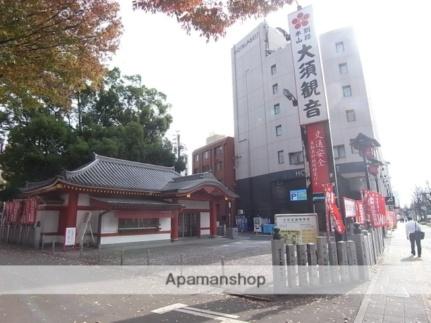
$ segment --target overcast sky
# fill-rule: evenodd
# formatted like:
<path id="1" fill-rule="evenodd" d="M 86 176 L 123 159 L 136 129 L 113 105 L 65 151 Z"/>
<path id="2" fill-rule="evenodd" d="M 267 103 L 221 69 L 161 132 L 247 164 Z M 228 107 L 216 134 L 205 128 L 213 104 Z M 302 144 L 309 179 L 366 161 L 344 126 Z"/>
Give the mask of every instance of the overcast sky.
<path id="1" fill-rule="evenodd" d="M 394 191 L 398 193 L 402 205 L 409 204 L 415 185 L 423 186 L 430 179 L 431 151 L 431 102 L 429 98 L 431 83 L 428 77 L 431 72 L 431 35 L 431 20 L 428 16 L 431 8 L 431 3 L 426 0 L 396 1 L 386 0 L 323 0 L 317 1 L 300 1 L 302 5 L 313 3 L 318 32 L 322 33 L 340 27 L 351 26 L 355 29 L 366 79 L 370 103 L 375 115 L 380 140 L 385 160 L 390 162 L 390 171 Z M 119 50 L 111 65 L 119 66 L 125 74 L 140 74 L 145 85 L 156 88 L 167 95 L 174 121 L 168 136 L 170 140 L 178 130 L 189 155 L 195 149 L 205 144 L 206 137 L 212 133 L 233 135 L 233 107 L 230 48 L 263 20 L 249 20 L 235 25 L 228 30 L 226 37 L 208 43 L 196 34 L 187 35 L 174 19 L 161 15 L 153 15 L 131 10 L 131 0 L 121 0 L 121 13 L 125 29 Z M 271 26 L 287 29 L 287 14 L 295 10 L 295 6 L 288 6 L 265 18 Z"/>

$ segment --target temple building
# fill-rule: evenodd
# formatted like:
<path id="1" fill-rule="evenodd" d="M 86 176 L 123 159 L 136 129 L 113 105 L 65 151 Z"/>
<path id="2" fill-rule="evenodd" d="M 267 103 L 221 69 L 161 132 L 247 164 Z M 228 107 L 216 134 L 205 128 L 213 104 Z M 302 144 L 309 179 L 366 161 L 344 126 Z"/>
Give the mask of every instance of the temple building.
<path id="1" fill-rule="evenodd" d="M 158 240 L 175 240 L 185 237 L 215 236 L 217 225 L 217 205 L 226 201 L 232 201 L 238 196 L 221 183 L 210 173 L 201 173 L 183 177 L 171 167 L 166 167 L 95 155 L 94 160 L 88 164 L 45 181 L 28 183 L 23 190 L 22 211 L 9 209 L 9 222 L 20 223 L 19 217 L 26 218 L 26 225 L 33 225 L 39 228 L 40 237 L 36 237 L 42 243 L 53 242 L 67 244 L 77 245 L 90 239 L 100 246 L 106 245 L 140 243 Z M 37 205 L 33 217 L 25 214 L 27 208 L 24 202 L 30 200 L 37 200 Z"/>

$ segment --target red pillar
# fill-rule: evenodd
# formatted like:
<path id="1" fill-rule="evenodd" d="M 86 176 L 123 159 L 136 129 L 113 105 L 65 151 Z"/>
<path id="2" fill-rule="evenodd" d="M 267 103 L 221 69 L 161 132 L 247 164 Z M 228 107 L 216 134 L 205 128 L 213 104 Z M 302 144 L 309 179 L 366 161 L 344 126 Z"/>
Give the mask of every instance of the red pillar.
<path id="1" fill-rule="evenodd" d="M 216 202 L 214 201 L 210 201 L 210 233 L 211 237 L 215 237 L 217 232 L 217 209 Z"/>
<path id="2" fill-rule="evenodd" d="M 68 205 L 65 214 L 66 218 L 65 223 L 65 228 L 70 227 L 76 227 L 77 210 L 78 202 L 78 192 L 74 191 L 70 191 L 69 194 Z"/>
<path id="3" fill-rule="evenodd" d="M 178 225 L 179 227 L 178 221 L 178 217 L 179 211 L 174 211 L 172 216 L 171 219 L 171 241 L 175 241 L 178 240 Z"/>

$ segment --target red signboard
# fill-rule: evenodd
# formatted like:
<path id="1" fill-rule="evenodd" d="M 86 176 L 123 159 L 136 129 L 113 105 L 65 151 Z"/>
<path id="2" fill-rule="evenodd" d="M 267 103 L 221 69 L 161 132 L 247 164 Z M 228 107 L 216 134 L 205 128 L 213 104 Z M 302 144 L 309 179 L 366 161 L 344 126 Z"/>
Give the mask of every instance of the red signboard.
<path id="1" fill-rule="evenodd" d="M 386 219 L 386 208 L 385 201 L 384 197 L 380 194 L 376 192 L 368 191 L 363 191 L 363 200 L 365 211 L 367 218 L 370 222 L 373 227 L 380 227 L 385 225 Z"/>
<path id="2" fill-rule="evenodd" d="M 335 195 L 333 192 L 333 186 L 330 182 L 330 184 L 324 184 L 323 186 L 325 193 L 326 215 L 331 217 L 333 223 L 336 231 L 340 234 L 343 234 L 345 231 L 345 226 L 342 218 L 341 213 L 338 208 L 335 201 Z"/>
<path id="3" fill-rule="evenodd" d="M 329 166 L 328 149 L 326 129 L 326 121 L 312 124 L 306 126 L 307 138 L 307 143 L 311 178 L 312 192 L 315 193 L 323 193 L 324 191 L 323 185 L 330 183 L 329 176 Z"/>

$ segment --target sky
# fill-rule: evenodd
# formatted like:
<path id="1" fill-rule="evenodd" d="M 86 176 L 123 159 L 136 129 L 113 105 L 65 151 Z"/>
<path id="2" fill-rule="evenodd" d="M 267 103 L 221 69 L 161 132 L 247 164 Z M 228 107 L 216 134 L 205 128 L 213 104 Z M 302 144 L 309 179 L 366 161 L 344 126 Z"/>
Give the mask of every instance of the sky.
<path id="1" fill-rule="evenodd" d="M 431 180 L 431 100 L 427 97 L 431 92 L 431 83 L 428 78 L 431 73 L 431 22 L 429 15 L 431 3 L 426 0 L 397 1 L 389 0 L 323 0 L 317 1 L 305 0 L 299 1 L 302 6 L 313 4 L 316 21 L 316 28 L 319 33 L 347 26 L 354 28 L 365 73 L 370 105 L 373 111 L 384 158 L 388 162 L 393 189 L 399 197 L 401 206 L 409 204 L 415 186 L 424 186 L 427 180 Z M 121 0 L 121 12 L 124 28 L 119 50 L 113 58 L 110 66 L 118 66 L 126 74 L 140 74 L 145 85 L 156 89 L 166 94 L 168 103 L 172 105 L 170 112 L 174 120 L 167 137 L 172 140 L 178 131 L 190 157 L 193 150 L 205 145 L 206 138 L 213 133 L 233 136 L 233 106 L 231 60 L 231 48 L 264 19 L 250 19 L 236 24 L 227 30 L 226 36 L 216 41 L 208 42 L 196 33 L 188 35 L 174 19 L 161 14 L 148 14 L 141 11 L 132 11 L 131 0 Z M 270 26 L 287 29 L 287 14 L 295 10 L 295 6 L 286 6 L 264 18 Z"/>

